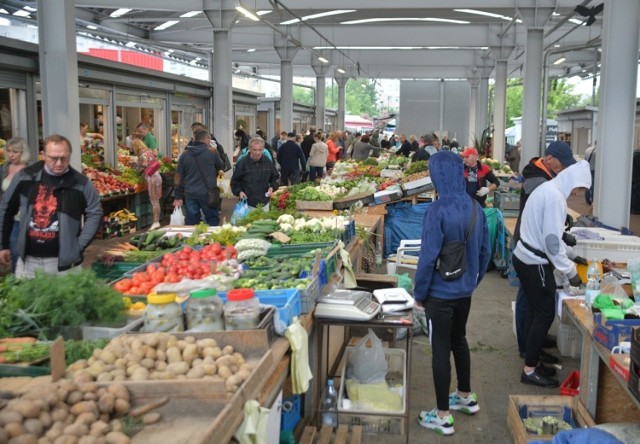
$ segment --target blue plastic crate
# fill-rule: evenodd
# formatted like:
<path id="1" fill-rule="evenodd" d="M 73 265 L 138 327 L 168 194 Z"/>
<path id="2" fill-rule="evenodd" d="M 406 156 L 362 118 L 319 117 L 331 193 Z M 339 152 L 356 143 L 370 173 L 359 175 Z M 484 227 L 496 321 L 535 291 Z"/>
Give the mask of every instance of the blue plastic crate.
<path id="1" fill-rule="evenodd" d="M 286 432 L 293 431 L 299 422 L 301 418 L 301 395 L 293 395 L 283 399 L 283 406 L 281 414 L 281 431 Z M 285 406 L 290 406 L 292 407 L 285 409 Z"/>
<path id="2" fill-rule="evenodd" d="M 262 304 L 275 306 L 276 308 L 281 322 L 288 326 L 292 323 L 294 316 L 299 316 L 301 313 L 301 302 L 300 291 L 297 289 L 278 289 L 276 290 L 256 290 L 255 295 Z M 226 292 L 222 292 L 217 295 L 226 303 Z"/>

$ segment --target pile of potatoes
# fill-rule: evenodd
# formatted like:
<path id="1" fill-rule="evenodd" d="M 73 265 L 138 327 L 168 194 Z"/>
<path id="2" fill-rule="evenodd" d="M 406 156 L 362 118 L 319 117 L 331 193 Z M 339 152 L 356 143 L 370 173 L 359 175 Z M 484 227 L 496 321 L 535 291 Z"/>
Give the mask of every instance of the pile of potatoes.
<path id="1" fill-rule="evenodd" d="M 223 380 L 227 391 L 231 393 L 235 392 L 249 376 L 253 369 L 253 364 L 246 362 L 242 354 L 234 351 L 231 345 L 220 347 L 215 339 L 209 338 L 196 340 L 192 335 L 181 339 L 168 333 L 150 333 L 137 335 L 123 335 L 115 338 L 103 349 L 96 349 L 91 358 L 73 363 L 67 369 L 66 376 L 79 383 L 86 382 L 136 381 L 184 379 L 200 379 Z"/>
<path id="2" fill-rule="evenodd" d="M 0 411 L 0 442 L 14 444 L 92 444 L 96 443 L 115 444 L 129 443 L 130 439 L 123 431 L 123 425 L 120 419 L 130 412 L 129 393 L 123 384 L 113 384 L 108 387 L 99 387 L 94 383 L 79 384 L 63 379 L 58 382 L 36 386 L 18 398 L 10 400 Z"/>

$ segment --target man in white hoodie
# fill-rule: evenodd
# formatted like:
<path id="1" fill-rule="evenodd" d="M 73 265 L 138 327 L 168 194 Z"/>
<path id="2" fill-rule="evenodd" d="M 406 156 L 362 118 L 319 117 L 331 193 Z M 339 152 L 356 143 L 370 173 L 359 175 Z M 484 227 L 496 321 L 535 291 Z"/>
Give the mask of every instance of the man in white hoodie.
<path id="1" fill-rule="evenodd" d="M 567 277 L 571 285 L 578 286 L 582 283 L 576 271 L 575 263 L 568 258 L 565 244 L 562 239 L 567 211 L 567 197 L 589 188 L 591 184 L 591 176 L 588 162 L 582 160 L 564 169 L 553 179 L 541 185 L 530 195 L 521 217 L 520 238 L 514 251 L 513 264 L 521 283 L 529 308 L 525 325 L 526 348 L 525 363 L 520 382 L 551 388 L 559 386 L 558 381 L 548 375 L 543 374 L 538 366 L 543 343 L 555 315 L 555 302 L 556 284 L 553 271 L 557 270 Z"/>

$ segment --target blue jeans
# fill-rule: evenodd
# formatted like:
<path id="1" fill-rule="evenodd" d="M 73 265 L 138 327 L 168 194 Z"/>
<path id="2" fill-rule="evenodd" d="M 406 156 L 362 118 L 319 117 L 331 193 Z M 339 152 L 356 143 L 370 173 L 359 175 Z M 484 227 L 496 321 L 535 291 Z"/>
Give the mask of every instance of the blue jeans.
<path id="1" fill-rule="evenodd" d="M 196 225 L 202 220 L 201 215 L 201 211 L 204 216 L 204 221 L 210 226 L 219 226 L 219 213 L 217 208 L 210 208 L 207 204 L 207 196 L 205 195 L 197 198 L 185 198 L 184 202 L 186 207 L 185 224 L 188 225 Z"/>
<path id="2" fill-rule="evenodd" d="M 314 182 L 316 178 L 320 178 L 320 180 L 323 176 L 323 172 L 324 168 L 322 167 L 316 167 L 312 166 L 310 167 L 309 180 Z"/>

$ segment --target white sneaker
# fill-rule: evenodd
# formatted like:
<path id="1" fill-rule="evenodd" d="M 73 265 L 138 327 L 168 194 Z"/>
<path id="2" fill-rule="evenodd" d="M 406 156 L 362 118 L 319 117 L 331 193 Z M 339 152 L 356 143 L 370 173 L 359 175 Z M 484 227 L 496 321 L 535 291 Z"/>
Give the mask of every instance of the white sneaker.
<path id="1" fill-rule="evenodd" d="M 476 393 L 470 393 L 468 397 L 464 398 L 459 395 L 457 391 L 455 391 L 449 394 L 449 406 L 450 410 L 460 411 L 467 414 L 472 415 L 478 412 L 480 408 L 477 401 L 477 397 Z"/>
<path id="2" fill-rule="evenodd" d="M 161 226 L 159 222 L 155 222 L 150 226 L 149 231 L 150 231 L 160 228 L 160 226 Z"/>
<path id="3" fill-rule="evenodd" d="M 439 418 L 437 408 L 430 411 L 422 411 L 419 415 L 419 424 L 423 427 L 434 430 L 437 433 L 443 435 L 451 435 L 455 433 L 454 426 L 454 419 L 452 415 L 449 415 L 443 418 Z"/>

